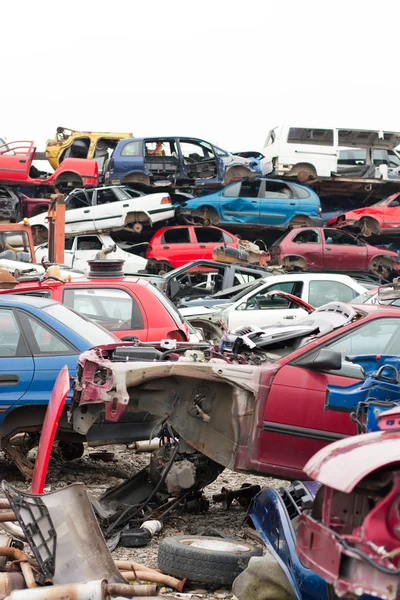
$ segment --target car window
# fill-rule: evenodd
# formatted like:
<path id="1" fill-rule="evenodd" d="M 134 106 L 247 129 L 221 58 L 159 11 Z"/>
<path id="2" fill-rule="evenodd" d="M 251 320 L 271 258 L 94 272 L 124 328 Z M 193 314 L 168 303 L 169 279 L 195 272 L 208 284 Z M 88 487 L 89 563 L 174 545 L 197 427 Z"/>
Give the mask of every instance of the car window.
<path id="1" fill-rule="evenodd" d="M 65 238 L 65 245 L 64 243 L 65 250 L 69 250 L 68 251 L 72 250 L 73 245 L 74 241 L 74 238 L 70 237 L 72 238 Z M 47 243 L 46 246 L 47 248 Z"/>
<path id="2" fill-rule="evenodd" d="M 301 298 L 303 286 L 303 282 L 285 282 L 271 285 L 263 288 L 264 289 L 247 300 L 246 309 L 254 310 L 275 309 L 282 309 L 290 308 L 293 304 L 286 298 L 275 296 L 265 296 L 269 292 L 279 290 L 296 296 Z"/>
<path id="3" fill-rule="evenodd" d="M 332 301 L 339 302 L 350 302 L 357 294 L 357 292 L 345 284 L 335 281 L 326 281 L 314 280 L 309 282 L 309 302 L 312 306 L 317 307 Z"/>
<path id="4" fill-rule="evenodd" d="M 329 348 L 330 350 L 339 352 L 345 355 L 352 356 L 367 354 L 400 354 L 400 318 L 378 318 L 363 325 L 330 343 L 327 343 L 324 347 Z"/>
<path id="5" fill-rule="evenodd" d="M 97 195 L 96 204 L 99 205 L 105 204 L 117 201 L 119 200 L 111 189 L 107 189 L 103 190 L 99 190 L 97 191 Z"/>
<path id="6" fill-rule="evenodd" d="M 236 285 L 240 285 L 245 283 L 249 283 L 256 280 L 257 278 L 256 276 L 246 273 L 235 273 L 234 278 L 234 286 Z"/>
<path id="7" fill-rule="evenodd" d="M 220 156 L 228 156 L 229 154 L 228 152 L 220 148 L 214 146 L 214 150 L 217 155 Z"/>
<path id="8" fill-rule="evenodd" d="M 30 316 L 25 313 L 23 317 L 25 334 L 27 335 L 28 341 L 32 351 L 35 356 L 43 354 L 48 355 L 71 354 L 76 353 L 76 350 L 63 340 L 57 334 L 47 327 L 41 322 Z"/>
<path id="9" fill-rule="evenodd" d="M 339 151 L 339 154 L 337 162 L 338 165 L 357 166 L 362 166 L 366 165 L 367 157 L 367 149 L 352 149 L 350 150 L 343 150 Z"/>
<path id="10" fill-rule="evenodd" d="M 15 230 L 13 231 L 6 231 L 0 232 L 0 251 L 7 250 L 13 251 L 15 254 L 15 260 L 19 260 L 23 262 L 29 262 L 31 257 L 30 250 L 30 241 L 28 235 L 26 231 L 19 231 Z"/>
<path id="11" fill-rule="evenodd" d="M 26 348 L 21 332 L 14 313 L 11 309 L 0 309 L 0 357 L 8 357 L 25 356 L 28 354 Z"/>
<path id="12" fill-rule="evenodd" d="M 233 243 L 235 241 L 233 237 L 225 232 L 222 232 L 223 240 L 226 243 Z"/>
<path id="13" fill-rule="evenodd" d="M 242 182 L 238 181 L 233 184 L 228 186 L 223 189 L 222 194 L 225 197 L 237 197 L 241 194 L 240 193 Z"/>
<path id="14" fill-rule="evenodd" d="M 67 197 L 66 202 L 66 210 L 73 209 L 84 208 L 91 205 L 91 198 L 87 195 L 86 191 L 81 191 L 83 192 L 78 192 L 74 193 Z"/>
<path id="15" fill-rule="evenodd" d="M 128 143 L 123 147 L 121 152 L 121 156 L 141 156 L 141 142 L 137 141 L 133 141 L 133 142 Z"/>
<path id="16" fill-rule="evenodd" d="M 333 245 L 359 245 L 362 243 L 357 240 L 357 238 L 350 235 L 340 230 L 336 231 L 332 229 L 324 229 L 324 235 L 326 244 Z"/>
<path id="17" fill-rule="evenodd" d="M 304 144 L 318 145 L 329 146 L 333 146 L 333 129 L 318 129 L 296 128 L 289 128 L 287 143 Z"/>
<path id="18" fill-rule="evenodd" d="M 102 243 L 100 239 L 96 236 L 79 236 L 77 240 L 77 250 L 101 250 L 102 248 Z"/>
<path id="19" fill-rule="evenodd" d="M 162 237 L 161 243 L 170 244 L 190 244 L 190 236 L 189 229 L 186 227 L 178 228 L 173 228 L 165 231 Z"/>
<path id="20" fill-rule="evenodd" d="M 400 167 L 400 158 L 395 152 L 391 150 L 387 150 L 387 152 L 389 160 L 389 166 L 392 167 Z"/>
<path id="21" fill-rule="evenodd" d="M 232 239 L 228 240 L 224 240 L 224 235 L 222 231 L 216 228 L 209 228 L 206 227 L 202 228 L 195 228 L 195 234 L 198 243 L 222 243 L 225 241 L 232 241 Z"/>
<path id="22" fill-rule="evenodd" d="M 192 160 L 207 159 L 214 158 L 214 154 L 211 145 L 206 142 L 188 141 L 184 141 L 180 140 L 180 145 L 182 154 L 185 159 L 194 159 Z"/>
<path id="23" fill-rule="evenodd" d="M 294 236 L 292 241 L 295 243 L 299 244 L 306 243 L 315 243 L 319 244 L 320 243 L 320 239 L 319 234 L 317 230 L 306 230 L 298 233 Z"/>
<path id="24" fill-rule="evenodd" d="M 397 197 L 389 203 L 388 204 L 387 206 L 392 208 L 395 207 L 399 207 L 400 205 L 400 197 Z"/>
<path id="25" fill-rule="evenodd" d="M 291 188 L 287 185 L 283 183 L 279 182 L 269 181 L 265 181 L 265 191 L 264 195 L 266 199 L 271 198 L 280 198 L 284 199 L 293 198 L 293 194 Z"/>
<path id="26" fill-rule="evenodd" d="M 136 299 L 123 290 L 115 288 L 96 288 L 80 289 L 65 289 L 63 292 L 63 303 L 67 306 L 81 313 L 109 331 L 113 331 L 135 329 L 143 329 L 144 326 L 142 314 Z"/>
<path id="27" fill-rule="evenodd" d="M 115 343 L 118 339 L 116 336 L 97 325 L 83 315 L 57 302 L 56 302 L 43 308 L 43 311 L 69 329 L 78 336 L 87 341 L 92 346 Z"/>
<path id="28" fill-rule="evenodd" d="M 372 154 L 373 160 L 373 164 L 376 166 L 384 165 L 388 165 L 390 163 L 389 162 L 386 150 L 382 149 L 374 149 Z"/>
<path id="29" fill-rule="evenodd" d="M 159 139 L 152 141 L 145 141 L 145 156 L 150 158 L 153 157 L 166 157 L 171 158 L 178 159 L 178 152 L 175 140 L 166 140 Z"/>

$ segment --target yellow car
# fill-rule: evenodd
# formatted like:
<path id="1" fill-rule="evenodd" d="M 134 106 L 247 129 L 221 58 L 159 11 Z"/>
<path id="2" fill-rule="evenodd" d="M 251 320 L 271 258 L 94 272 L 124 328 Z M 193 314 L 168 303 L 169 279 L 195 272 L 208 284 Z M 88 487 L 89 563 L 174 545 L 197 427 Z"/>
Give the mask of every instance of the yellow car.
<path id="1" fill-rule="evenodd" d="M 113 150 L 120 140 L 133 137 L 133 133 L 112 133 L 96 132 L 76 131 L 58 126 L 55 138 L 47 141 L 46 148 L 46 156 L 52 167 L 56 169 L 65 158 L 84 158 L 97 160 L 99 164 L 99 173 L 104 172 L 104 167 L 110 156 Z"/>

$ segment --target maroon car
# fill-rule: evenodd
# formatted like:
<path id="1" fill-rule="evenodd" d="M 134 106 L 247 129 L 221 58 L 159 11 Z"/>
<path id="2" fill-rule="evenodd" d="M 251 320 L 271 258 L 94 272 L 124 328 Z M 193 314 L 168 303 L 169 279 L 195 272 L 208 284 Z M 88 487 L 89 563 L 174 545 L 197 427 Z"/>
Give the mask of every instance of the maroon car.
<path id="1" fill-rule="evenodd" d="M 32 198 L 9 186 L 0 186 L 0 221 L 13 222 L 18 222 L 24 217 L 31 218 L 43 212 L 47 212 L 50 201 L 49 198 Z"/>
<path id="2" fill-rule="evenodd" d="M 383 248 L 376 247 L 368 244 L 364 241 L 344 231 L 328 228 L 307 227 L 290 230 L 287 234 L 276 241 L 270 248 L 270 265 L 282 265 L 288 268 L 297 268 L 315 271 L 336 271 L 341 272 L 346 271 L 350 272 L 371 270 L 376 271 L 383 267 L 392 268 L 398 263 L 398 257 L 396 252 Z"/>

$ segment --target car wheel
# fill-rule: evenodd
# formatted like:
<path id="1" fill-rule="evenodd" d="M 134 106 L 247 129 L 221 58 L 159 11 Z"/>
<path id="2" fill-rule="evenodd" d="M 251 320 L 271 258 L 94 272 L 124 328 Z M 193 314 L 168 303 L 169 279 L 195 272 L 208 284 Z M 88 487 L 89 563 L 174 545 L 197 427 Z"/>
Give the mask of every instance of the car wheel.
<path id="1" fill-rule="evenodd" d="M 160 543 L 158 557 L 158 566 L 163 572 L 176 577 L 185 578 L 193 582 L 221 586 L 231 586 L 236 577 L 246 568 L 251 557 L 262 555 L 262 550 L 240 539 L 202 536 L 177 536 L 166 538 Z"/>

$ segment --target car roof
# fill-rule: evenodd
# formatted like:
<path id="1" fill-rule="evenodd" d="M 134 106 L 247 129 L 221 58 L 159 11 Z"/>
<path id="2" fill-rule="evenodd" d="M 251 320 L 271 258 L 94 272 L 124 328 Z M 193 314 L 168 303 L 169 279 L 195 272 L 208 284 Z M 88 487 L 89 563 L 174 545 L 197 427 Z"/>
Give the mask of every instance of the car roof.
<path id="1" fill-rule="evenodd" d="M 274 275 L 262 278 L 264 281 L 269 283 L 291 281 L 308 281 L 312 280 L 327 281 L 335 281 L 344 282 L 348 283 L 350 280 L 355 283 L 354 279 L 348 275 L 345 275 L 337 273 L 288 273 L 284 274 Z"/>
<path id="2" fill-rule="evenodd" d="M 47 298 L 34 296 L 30 296 L 10 294 L 2 294 L 0 297 L 0 305 L 19 305 L 32 306 L 38 308 L 43 308 L 49 305 L 57 303 L 56 301 L 51 298 Z"/>

